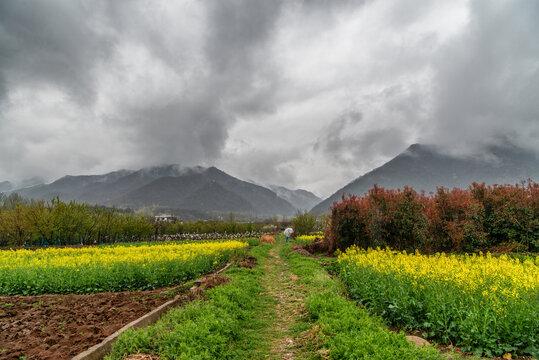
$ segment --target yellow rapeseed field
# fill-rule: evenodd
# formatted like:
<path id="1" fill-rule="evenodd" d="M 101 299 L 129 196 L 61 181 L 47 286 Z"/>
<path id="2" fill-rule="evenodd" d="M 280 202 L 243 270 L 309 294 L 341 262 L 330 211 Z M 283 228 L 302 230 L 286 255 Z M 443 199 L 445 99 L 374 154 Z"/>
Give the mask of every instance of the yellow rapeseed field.
<path id="1" fill-rule="evenodd" d="M 240 249 L 248 246 L 246 242 L 236 241 L 228 241 L 224 242 L 188 243 L 176 243 L 153 245 L 97 247 L 75 248 L 51 248 L 32 250 L 0 251 L 0 270 L 14 270 L 18 268 L 31 268 L 37 271 L 59 267 L 73 269 L 78 269 L 91 267 L 110 268 L 119 263 L 144 266 L 152 263 L 164 261 L 189 261 L 199 257 L 211 255 L 217 255 L 230 250 Z"/>
<path id="2" fill-rule="evenodd" d="M 478 355 L 486 354 L 490 357 L 517 351 L 523 354 L 538 355 L 536 344 L 539 334 L 539 265 L 536 257 L 528 257 L 523 261 L 503 255 L 498 257 L 487 254 L 448 255 L 443 253 L 428 255 L 376 249 L 364 250 L 352 246 L 346 252 L 339 255 L 337 266 L 339 275 L 348 286 L 350 294 L 362 304 L 382 316 L 391 324 L 401 328 L 419 330 L 425 336 L 447 344 L 452 343 Z"/>
<path id="3" fill-rule="evenodd" d="M 187 280 L 212 269 L 219 264 L 229 259 L 232 254 L 248 246 L 247 242 L 232 240 L 195 243 L 142 244 L 98 247 L 74 248 L 52 248 L 33 250 L 0 251 L 0 294 L 9 295 L 17 294 L 32 295 L 47 293 L 90 293 L 94 292 L 145 289 L 171 285 Z"/>
<path id="4" fill-rule="evenodd" d="M 381 273 L 412 277 L 414 286 L 421 286 L 422 280 L 426 279 L 458 286 L 467 291 L 480 290 L 485 297 L 497 298 L 497 294 L 517 299 L 523 294 L 539 290 L 539 268 L 537 261 L 513 259 L 503 255 L 496 258 L 489 253 L 484 254 L 447 255 L 441 252 L 431 256 L 421 254 L 417 252 L 410 254 L 405 251 L 401 252 L 389 250 L 371 249 L 364 251 L 356 247 L 352 247 L 339 256 L 339 263 L 345 262 L 350 266 L 370 267 Z"/>

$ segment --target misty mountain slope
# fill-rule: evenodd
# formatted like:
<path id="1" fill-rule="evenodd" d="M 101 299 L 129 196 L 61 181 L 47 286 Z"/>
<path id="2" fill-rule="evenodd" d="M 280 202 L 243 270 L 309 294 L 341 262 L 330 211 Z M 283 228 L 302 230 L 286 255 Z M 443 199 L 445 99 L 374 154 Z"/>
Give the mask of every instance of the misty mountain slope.
<path id="1" fill-rule="evenodd" d="M 297 210 L 287 201 L 279 197 L 272 191 L 264 187 L 247 182 L 233 177 L 214 167 L 210 167 L 208 170 L 208 176 L 210 177 L 228 190 L 239 195 L 255 207 L 256 214 L 270 214 L 293 215 Z"/>
<path id="2" fill-rule="evenodd" d="M 85 191 L 78 196 L 77 200 L 81 201 L 101 203 L 114 203 L 114 201 L 128 193 L 148 184 L 160 178 L 167 177 L 175 177 L 187 174 L 198 173 L 206 169 L 201 167 L 185 168 L 178 165 L 168 165 L 164 166 L 160 166 L 145 168 L 135 171 L 130 171 L 124 175 L 117 178 L 110 182 L 95 183 L 86 187 Z"/>
<path id="3" fill-rule="evenodd" d="M 49 184 L 39 185 L 23 189 L 15 190 L 24 197 L 49 200 L 53 197 L 58 196 L 66 201 L 74 200 L 83 202 L 104 204 L 125 194 L 149 183 L 161 177 L 172 176 L 178 176 L 185 173 L 192 172 L 199 172 L 205 169 L 200 167 L 188 168 L 183 168 L 177 165 L 168 165 L 145 168 L 136 171 L 130 170 L 120 170 L 101 175 L 81 175 L 75 176 L 67 175 Z"/>
<path id="4" fill-rule="evenodd" d="M 136 208 L 145 206 L 154 205 L 176 209 L 195 210 L 213 212 L 211 211 L 226 212 L 250 212 L 254 210 L 253 206 L 247 201 L 240 196 L 228 190 L 214 180 L 207 176 L 206 172 L 201 173 L 192 173 L 177 177 L 162 177 L 138 189 L 132 191 L 119 198 L 112 201 L 110 205 L 114 203 Z"/>
<path id="5" fill-rule="evenodd" d="M 221 185 L 215 181 L 210 181 L 193 193 L 184 199 L 178 208 L 206 211 L 228 212 L 245 213 L 256 213 L 257 209 L 242 197 L 233 192 L 226 189 Z"/>
<path id="6" fill-rule="evenodd" d="M 9 191 L 13 188 L 13 184 L 11 182 L 7 181 L 3 181 L 1 182 L 0 183 L 0 192 L 5 192 Z"/>
<path id="7" fill-rule="evenodd" d="M 287 201 L 297 209 L 301 211 L 304 210 L 310 210 L 314 206 L 319 203 L 322 199 L 310 192 L 302 189 L 294 190 L 289 189 L 282 186 L 274 185 L 267 186 L 280 197 Z"/>
<path id="8" fill-rule="evenodd" d="M 179 205 L 184 203 L 184 199 L 200 189 L 207 182 L 203 175 L 199 173 L 188 174 L 178 177 L 165 176 L 155 180 L 107 202 L 108 205 L 119 204 L 135 208 L 150 205 L 156 205 L 180 208 Z"/>
<path id="9" fill-rule="evenodd" d="M 51 183 L 20 190 L 21 195 L 29 198 L 49 200 L 57 195 L 64 201 L 72 200 L 94 204 L 138 208 L 152 206 L 211 213 L 216 212 L 240 212 L 257 216 L 292 215 L 296 212 L 296 208 L 267 188 L 243 181 L 233 177 L 214 167 L 206 168 L 198 166 L 189 168 L 176 165 L 167 165 L 141 169 L 137 171 L 125 170 L 99 175 L 65 176 Z"/>
<path id="10" fill-rule="evenodd" d="M 19 188 L 25 188 L 38 185 L 46 183 L 45 182 L 45 180 L 43 178 L 39 177 L 32 177 L 23 180 L 16 185 Z"/>
<path id="11" fill-rule="evenodd" d="M 363 195 L 376 184 L 386 188 L 401 188 L 406 185 L 411 186 L 417 191 L 424 190 L 428 192 L 435 191 L 438 186 L 465 188 L 473 182 L 485 182 L 489 184 L 512 184 L 529 178 L 536 181 L 539 177 L 539 160 L 537 155 L 512 146 L 506 146 L 490 147 L 486 158 L 457 158 L 439 153 L 432 147 L 418 144 L 414 144 L 402 153 L 382 166 L 358 178 L 336 192 L 311 210 L 315 214 L 327 213 L 334 201 L 340 201 L 343 194 Z"/>
<path id="12" fill-rule="evenodd" d="M 22 196 L 29 198 L 50 200 L 53 197 L 58 196 L 65 201 L 76 200 L 81 200 L 81 195 L 88 191 L 91 187 L 105 187 L 132 172 L 128 170 L 122 170 L 102 175 L 85 175 L 73 176 L 67 175 L 49 184 L 41 184 L 21 189 L 14 190 Z M 91 202 L 95 202 L 93 198 Z"/>
<path id="13" fill-rule="evenodd" d="M 47 199 L 49 200 L 54 197 L 58 196 L 65 201 L 75 200 L 78 196 L 80 191 L 86 186 L 96 181 L 99 176 L 71 176 L 67 175 L 57 180 L 50 184 L 41 184 L 25 188 L 14 190 L 22 196 L 27 198 L 42 199 Z"/>
<path id="14" fill-rule="evenodd" d="M 109 205 L 116 204 L 133 207 L 139 207 L 151 205 L 167 206 L 172 208 L 210 211 L 239 212 L 251 213 L 263 215 L 279 214 L 286 215 L 292 215 L 295 211 L 294 207 L 271 191 L 263 187 L 240 180 L 229 175 L 214 167 L 190 172 L 185 172 L 182 176 L 172 177 L 163 177 L 108 202 Z M 225 206 L 228 200 L 229 205 Z"/>

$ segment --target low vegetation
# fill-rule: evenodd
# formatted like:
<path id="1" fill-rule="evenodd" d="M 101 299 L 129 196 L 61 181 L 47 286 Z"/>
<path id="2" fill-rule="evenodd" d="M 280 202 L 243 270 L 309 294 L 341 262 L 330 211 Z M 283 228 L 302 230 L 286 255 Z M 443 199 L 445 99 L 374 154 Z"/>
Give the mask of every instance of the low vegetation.
<path id="1" fill-rule="evenodd" d="M 226 261 L 235 254 L 248 246 L 248 242 L 238 241 L 213 242 L 149 244 L 94 247 L 76 248 L 54 248 L 31 250 L 0 250 L 0 295 L 85 294 L 109 291 L 132 290 L 147 290 L 177 284 L 209 271 Z"/>
<path id="2" fill-rule="evenodd" d="M 406 187 L 402 190 L 386 190 L 376 186 L 362 197 L 352 196 L 334 204 L 331 210 L 331 223 L 327 233 L 333 248 L 345 249 L 354 244 L 363 248 L 388 246 L 395 249 L 413 251 L 417 248 L 423 252 L 433 253 L 438 251 L 455 252 L 489 250 L 501 246 L 517 251 L 539 252 L 539 183 L 530 182 L 514 185 L 498 185 L 490 186 L 474 183 L 467 190 L 439 188 L 436 193 L 429 196 Z"/>
<path id="3" fill-rule="evenodd" d="M 339 256 L 337 265 L 338 273 L 347 285 L 350 293 L 361 305 L 382 316 L 391 324 L 403 329 L 422 331 L 424 336 L 446 344 L 454 344 L 478 355 L 499 356 L 508 353 L 538 356 L 539 320 L 539 264 L 537 259 L 522 261 L 505 256 L 493 257 L 489 254 L 476 256 L 475 254 L 462 256 L 439 254 L 431 256 L 386 250 L 362 250 L 353 246 Z"/>
<path id="4" fill-rule="evenodd" d="M 123 359 L 125 355 L 138 353 L 149 354 L 155 354 L 164 359 L 245 359 L 253 358 L 248 355 L 257 351 L 257 346 L 262 340 L 262 332 L 265 324 L 259 320 L 257 314 L 262 311 L 259 296 L 261 289 L 261 278 L 264 272 L 260 268 L 252 269 L 234 267 L 224 273 L 233 281 L 225 285 L 208 290 L 205 294 L 207 301 L 196 300 L 183 307 L 170 311 L 159 321 L 155 324 L 136 331 L 130 330 L 124 333 L 114 345 L 111 353 L 106 359 Z M 261 245 L 253 253 L 259 260 L 267 256 L 270 245 Z"/>
<path id="5" fill-rule="evenodd" d="M 317 219 L 315 215 L 307 212 L 299 212 L 296 216 L 292 221 L 292 226 L 294 230 L 294 236 L 308 235 L 317 229 Z"/>
<path id="6" fill-rule="evenodd" d="M 285 247 L 282 252 L 282 257 L 290 264 L 290 269 L 298 278 L 297 283 L 305 286 L 308 295 L 305 299 L 305 308 L 308 313 L 303 331 L 299 336 L 303 341 L 303 355 L 307 358 L 358 359 L 390 360 L 415 359 L 434 359 L 439 360 L 446 359 L 439 351 L 432 347 L 417 347 L 407 340 L 404 334 L 391 332 L 380 318 L 373 316 L 366 310 L 359 307 L 345 295 L 345 290 L 341 282 L 331 278 L 324 268 L 315 259 L 294 253 Z"/>
<path id="7" fill-rule="evenodd" d="M 262 245 L 253 249 L 252 255 L 258 257 L 258 265 L 255 269 L 235 268 L 226 271 L 224 275 L 232 279 L 230 283 L 206 292 L 207 301 L 196 301 L 184 307 L 172 311 L 153 326 L 123 334 L 107 359 L 122 359 L 129 354 L 151 354 L 163 359 L 272 359 L 290 358 L 311 359 L 368 359 L 391 360 L 414 359 L 445 360 L 444 356 L 434 347 L 418 347 L 409 342 L 403 333 L 398 334 L 388 330 L 381 319 L 360 308 L 346 297 L 343 284 L 337 280 L 331 278 L 317 260 L 290 252 L 290 246 L 280 245 L 276 248 L 269 245 Z M 292 307 L 304 310 L 290 314 Z M 275 277 L 286 276 L 286 282 L 280 281 Z M 296 339 L 288 343 L 285 338 Z M 275 295 L 279 301 L 272 300 Z"/>
<path id="8" fill-rule="evenodd" d="M 296 243 L 308 244 L 314 241 L 315 239 L 320 238 L 324 236 L 322 233 L 319 233 L 315 235 L 302 235 L 298 236 L 294 239 Z"/>

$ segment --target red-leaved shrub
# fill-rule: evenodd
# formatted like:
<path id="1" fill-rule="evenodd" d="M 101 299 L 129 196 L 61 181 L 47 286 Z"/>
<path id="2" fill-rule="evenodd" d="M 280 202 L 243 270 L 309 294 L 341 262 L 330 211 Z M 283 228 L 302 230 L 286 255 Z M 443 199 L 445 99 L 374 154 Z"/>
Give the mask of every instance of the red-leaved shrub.
<path id="1" fill-rule="evenodd" d="M 509 243 L 524 251 L 539 251 L 539 185 L 530 180 L 516 185 L 488 185 L 473 183 L 467 190 L 440 188 L 431 196 L 427 196 L 424 192 L 418 193 L 409 187 L 396 190 L 389 190 L 376 186 L 362 197 L 351 196 L 342 198 L 340 203 L 335 202 L 331 208 L 331 223 L 326 232 L 333 251 L 337 248 L 344 249 L 353 244 L 362 247 L 388 246 L 401 250 L 419 249 L 426 252 L 443 251 L 465 251 L 486 250 L 501 244 Z"/>

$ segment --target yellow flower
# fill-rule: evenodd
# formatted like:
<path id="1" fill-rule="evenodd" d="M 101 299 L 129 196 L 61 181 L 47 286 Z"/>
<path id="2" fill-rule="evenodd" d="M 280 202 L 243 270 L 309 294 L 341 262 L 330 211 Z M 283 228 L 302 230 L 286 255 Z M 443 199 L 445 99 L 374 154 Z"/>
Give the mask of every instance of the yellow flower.
<path id="1" fill-rule="evenodd" d="M 383 250 L 376 250 L 370 249 L 365 251 L 353 246 L 339 256 L 338 261 L 356 268 L 369 268 L 382 273 L 409 277 L 413 279 L 412 283 L 415 288 L 419 280 L 426 280 L 455 285 L 467 292 L 477 290 L 485 297 L 495 301 L 511 298 L 515 299 L 539 291 L 539 268 L 534 261 L 528 260 L 521 262 L 517 259 L 512 259 L 505 255 L 494 257 L 489 253 L 476 255 L 476 254 L 460 256 L 437 253 L 431 256 L 423 255 L 417 251 L 411 255 L 404 252 L 396 252 L 389 249 Z"/>
<path id="2" fill-rule="evenodd" d="M 201 258 L 209 257 L 217 259 L 222 253 L 237 250 L 248 246 L 247 242 L 235 241 L 222 241 L 195 243 L 171 243 L 155 245 L 147 244 L 132 246 L 114 246 L 78 248 L 56 248 L 38 249 L 34 251 L 24 249 L 15 251 L 9 250 L 0 251 L 0 275 L 6 271 L 12 272 L 20 270 L 38 273 L 45 270 L 50 271 L 56 268 L 72 269 L 76 271 L 80 269 L 97 268 L 109 269 L 121 264 L 127 264 L 144 267 L 157 263 L 178 261 L 187 262 Z"/>

